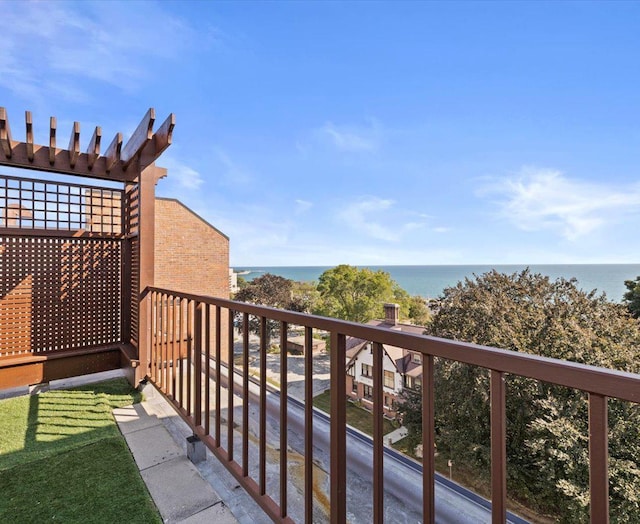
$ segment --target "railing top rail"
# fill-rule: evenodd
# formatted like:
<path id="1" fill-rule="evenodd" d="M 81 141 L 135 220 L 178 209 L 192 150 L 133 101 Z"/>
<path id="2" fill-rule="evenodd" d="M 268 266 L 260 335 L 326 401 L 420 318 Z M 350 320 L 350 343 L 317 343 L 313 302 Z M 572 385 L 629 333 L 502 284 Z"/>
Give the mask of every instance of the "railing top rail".
<path id="1" fill-rule="evenodd" d="M 331 318 L 283 310 L 220 298 L 193 294 L 153 287 L 148 287 L 143 295 L 153 292 L 205 303 L 237 311 L 297 325 L 305 326 L 377 342 L 480 367 L 581 390 L 586 392 L 633 402 L 640 403 L 640 375 L 636 374 L 535 355 L 430 336 L 407 333 Z"/>

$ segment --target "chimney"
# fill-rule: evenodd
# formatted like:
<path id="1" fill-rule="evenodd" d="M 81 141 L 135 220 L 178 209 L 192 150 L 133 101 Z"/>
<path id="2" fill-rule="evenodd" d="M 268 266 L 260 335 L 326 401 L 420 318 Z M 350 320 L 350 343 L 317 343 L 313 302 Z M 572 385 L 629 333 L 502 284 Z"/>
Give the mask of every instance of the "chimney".
<path id="1" fill-rule="evenodd" d="M 394 326 L 398 325 L 399 317 L 399 311 L 400 305 L 393 303 L 384 303 L 385 319 L 385 323 Z"/>

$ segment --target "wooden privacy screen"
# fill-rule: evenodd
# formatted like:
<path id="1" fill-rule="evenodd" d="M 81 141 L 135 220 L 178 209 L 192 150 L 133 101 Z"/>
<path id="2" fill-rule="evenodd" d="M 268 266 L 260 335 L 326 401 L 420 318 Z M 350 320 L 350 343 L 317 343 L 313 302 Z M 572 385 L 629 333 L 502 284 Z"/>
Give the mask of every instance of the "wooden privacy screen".
<path id="1" fill-rule="evenodd" d="M 26 356 L 119 343 L 122 339 L 121 309 L 123 260 L 123 191 L 103 188 L 2 176 L 0 181 L 0 356 Z"/>
<path id="2" fill-rule="evenodd" d="M 120 342 L 120 292 L 121 248 L 120 241 L 69 238 L 9 237 L 2 236 L 0 241 L 0 356 L 18 356 L 116 343 Z"/>

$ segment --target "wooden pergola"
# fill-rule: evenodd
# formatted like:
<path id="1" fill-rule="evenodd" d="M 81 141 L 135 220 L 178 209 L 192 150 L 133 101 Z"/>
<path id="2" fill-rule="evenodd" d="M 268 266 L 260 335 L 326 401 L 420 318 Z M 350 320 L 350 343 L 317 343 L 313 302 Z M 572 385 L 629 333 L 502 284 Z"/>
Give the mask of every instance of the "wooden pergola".
<path id="1" fill-rule="evenodd" d="M 121 183 L 121 189 L 98 187 L 81 181 L 77 184 L 0 174 L 0 383 L 3 388 L 27 385 L 77 375 L 122 367 L 127 369 L 130 380 L 135 384 L 145 376 L 148 369 L 149 312 L 141 293 L 154 283 L 154 207 L 156 182 L 167 174 L 165 170 L 154 163 L 171 143 L 176 117 L 171 113 L 154 133 L 155 109 L 149 109 L 128 141 L 123 144 L 123 134 L 118 132 L 101 155 L 102 129 L 96 126 L 85 153 L 80 151 L 80 123 L 74 122 L 67 148 L 59 147 L 56 117 L 50 117 L 48 145 L 34 144 L 32 112 L 25 111 L 25 141 L 13 139 L 6 108 L 0 107 L 0 165 L 15 168 Z"/>

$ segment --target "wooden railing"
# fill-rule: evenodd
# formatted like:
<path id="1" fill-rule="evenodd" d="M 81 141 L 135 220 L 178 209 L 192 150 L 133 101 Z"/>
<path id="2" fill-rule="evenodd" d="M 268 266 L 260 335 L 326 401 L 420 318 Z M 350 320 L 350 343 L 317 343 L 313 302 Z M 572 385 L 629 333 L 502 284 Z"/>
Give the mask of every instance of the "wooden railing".
<path id="1" fill-rule="evenodd" d="M 373 522 L 383 523 L 383 343 L 422 353 L 423 373 L 423 522 L 435 522 L 434 443 L 434 356 L 490 370 L 491 464 L 492 522 L 506 522 L 506 457 L 505 374 L 520 376 L 587 392 L 589 401 L 589 458 L 591 523 L 609 522 L 608 442 L 607 399 L 611 397 L 640 404 L 640 375 L 633 374 L 488 347 L 402 332 L 216 298 L 148 287 L 145 298 L 149 303 L 151 338 L 149 379 L 163 392 L 195 432 L 274 521 L 292 522 L 287 506 L 287 440 L 288 408 L 286 351 L 280 351 L 280 385 L 279 420 L 280 426 L 279 503 L 267 493 L 266 479 L 267 355 L 268 321 L 279 322 L 280 348 L 287 348 L 287 333 L 290 326 L 303 326 L 305 341 L 304 368 L 305 372 L 304 461 L 304 521 L 312 523 L 313 481 L 312 339 L 314 330 L 330 332 L 330 371 L 331 395 L 329 493 L 331 523 L 343 523 L 347 521 L 346 486 L 347 482 L 346 377 L 346 337 L 355 337 L 373 342 Z M 249 464 L 249 318 L 258 319 L 260 342 L 258 460 L 257 475 L 251 474 Z M 234 320 L 242 327 L 241 379 L 233 379 L 234 390 L 242 400 L 241 450 L 237 455 L 234 448 L 234 395 L 227 395 L 226 436 L 221 433 L 221 393 L 236 375 L 233 351 Z M 209 427 L 214 412 L 214 427 Z"/>

